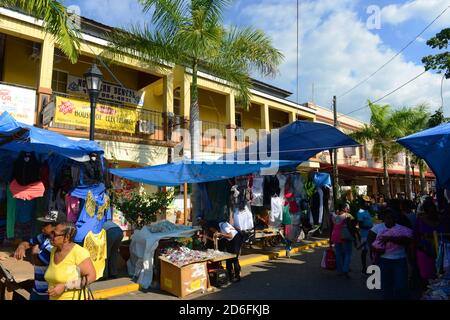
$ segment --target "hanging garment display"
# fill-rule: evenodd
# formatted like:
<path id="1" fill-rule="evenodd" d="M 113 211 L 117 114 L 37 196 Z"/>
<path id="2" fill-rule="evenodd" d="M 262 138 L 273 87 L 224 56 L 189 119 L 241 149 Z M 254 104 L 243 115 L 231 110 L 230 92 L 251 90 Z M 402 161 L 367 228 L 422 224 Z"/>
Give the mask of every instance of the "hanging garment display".
<path id="1" fill-rule="evenodd" d="M 311 212 L 310 221 L 311 225 L 318 225 L 322 224 L 324 211 L 324 207 L 323 194 L 322 188 L 317 188 L 316 191 L 313 196 L 312 201 Z"/>
<path id="2" fill-rule="evenodd" d="M 12 194 L 14 198 L 24 200 L 34 200 L 32 199 L 43 197 L 44 193 L 45 193 L 45 189 L 44 185 L 42 181 L 35 182 L 25 186 L 21 185 L 15 179 L 11 182 L 10 187 L 10 189 Z"/>
<path id="3" fill-rule="evenodd" d="M 13 239 L 14 237 L 15 230 L 16 212 L 16 199 L 14 198 L 13 197 L 9 187 L 8 185 L 7 190 L 7 239 Z"/>
<path id="4" fill-rule="evenodd" d="M 40 164 L 36 158 L 35 152 L 21 152 L 18 157 L 14 163 L 13 172 L 13 177 L 20 185 L 24 186 L 40 181 Z"/>
<path id="5" fill-rule="evenodd" d="M 254 228 L 253 217 L 252 213 L 247 205 L 246 207 L 245 205 L 244 209 L 240 210 L 236 210 L 235 209 L 233 218 L 234 220 L 234 227 L 242 231 L 251 230 Z"/>
<path id="6" fill-rule="evenodd" d="M 271 198 L 271 209 L 269 217 L 269 225 L 276 228 L 280 227 L 282 223 L 283 213 L 283 205 L 284 201 L 281 197 L 277 196 Z"/>
<path id="7" fill-rule="evenodd" d="M 90 154 L 90 160 L 81 164 L 80 169 L 80 184 L 85 185 L 95 185 L 103 182 L 103 171 L 102 160 L 98 155 L 94 154 Z"/>
<path id="8" fill-rule="evenodd" d="M 263 201 L 264 205 L 267 209 L 271 207 L 271 198 L 274 196 L 279 196 L 280 194 L 279 182 L 277 177 L 275 176 L 264 176 L 263 191 L 264 197 Z"/>
<path id="9" fill-rule="evenodd" d="M 293 193 L 286 193 L 285 196 L 286 201 L 288 206 L 289 206 L 289 213 L 294 214 L 295 214 L 299 213 L 300 209 L 295 198 Z"/>
<path id="10" fill-rule="evenodd" d="M 304 185 L 304 177 L 299 174 L 294 174 L 292 177 L 292 184 L 295 197 L 298 198 L 305 199 L 306 197 L 306 193 Z"/>
<path id="11" fill-rule="evenodd" d="M 229 210 L 228 203 L 231 187 L 227 180 L 216 181 L 207 183 L 208 196 L 211 202 L 212 209 L 206 212 L 205 217 L 206 221 L 219 221 L 224 219 L 227 220 L 229 216 Z"/>
<path id="12" fill-rule="evenodd" d="M 80 212 L 80 201 L 79 199 L 68 194 L 65 198 L 67 214 L 67 221 L 75 224 L 78 219 Z"/>
<path id="13" fill-rule="evenodd" d="M 254 177 L 253 175 L 252 192 L 252 198 L 251 205 L 257 207 L 262 207 L 263 205 L 263 187 L 264 179 L 262 176 L 256 175 Z"/>
<path id="14" fill-rule="evenodd" d="M 96 280 L 102 277 L 104 272 L 106 262 L 107 254 L 107 249 L 106 232 L 103 228 L 98 234 L 95 234 L 91 231 L 88 232 L 84 240 L 83 247 L 89 251 L 92 262 L 96 271 Z"/>
<path id="15" fill-rule="evenodd" d="M 313 181 L 316 187 L 316 188 L 320 188 L 324 186 L 332 186 L 330 174 L 322 172 L 315 172 L 313 177 Z"/>
<path id="16" fill-rule="evenodd" d="M 77 188 L 75 193 L 77 198 L 83 199 L 84 203 L 76 224 L 77 232 L 73 242 L 82 243 L 88 232 L 91 231 L 95 234 L 100 232 L 105 221 L 111 219 L 111 215 L 110 200 L 109 196 L 105 193 L 105 189 L 97 189 L 87 190 L 86 196 L 82 196 L 86 189 Z M 75 196 L 73 191 L 70 195 Z"/>
<path id="17" fill-rule="evenodd" d="M 284 198 L 285 190 L 285 186 L 287 181 L 287 177 L 284 175 L 279 173 L 275 176 L 278 178 L 279 184 L 279 194 L 281 198 Z"/>
<path id="18" fill-rule="evenodd" d="M 14 237 L 17 239 L 21 239 L 26 240 L 32 238 L 34 231 L 35 222 L 36 202 L 35 200 L 28 201 L 17 199 L 16 202 L 16 209 L 15 228 Z"/>

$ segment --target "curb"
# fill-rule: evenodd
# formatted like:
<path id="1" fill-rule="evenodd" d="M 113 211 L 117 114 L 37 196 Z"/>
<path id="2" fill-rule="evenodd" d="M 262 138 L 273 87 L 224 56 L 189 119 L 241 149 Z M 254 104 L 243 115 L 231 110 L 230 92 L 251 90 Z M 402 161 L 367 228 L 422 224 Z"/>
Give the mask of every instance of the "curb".
<path id="1" fill-rule="evenodd" d="M 100 300 L 122 295 L 125 294 L 138 291 L 140 290 L 140 285 L 136 283 L 132 283 L 127 285 L 93 291 L 94 298 L 97 300 Z M 258 256 L 245 259 L 240 259 L 240 263 L 241 267 L 246 266 L 252 265 L 257 263 L 276 259 L 282 257 L 286 256 L 286 250 L 281 250 L 277 252 L 268 253 L 264 254 L 259 254 Z M 329 244 L 329 240 L 321 240 L 305 245 L 293 248 L 291 251 L 291 254 L 299 253 L 299 252 L 322 246 Z"/>
<path id="2" fill-rule="evenodd" d="M 264 254 L 260 254 L 259 256 L 245 259 L 240 259 L 239 263 L 240 263 L 241 267 L 246 266 L 252 265 L 256 263 L 272 260 L 274 260 L 281 257 L 286 257 L 286 251 L 284 250 L 279 250 L 281 251 Z M 320 240 L 309 244 L 293 248 L 291 251 L 291 254 L 299 253 L 299 252 L 322 246 L 327 245 L 329 244 L 329 240 Z"/>

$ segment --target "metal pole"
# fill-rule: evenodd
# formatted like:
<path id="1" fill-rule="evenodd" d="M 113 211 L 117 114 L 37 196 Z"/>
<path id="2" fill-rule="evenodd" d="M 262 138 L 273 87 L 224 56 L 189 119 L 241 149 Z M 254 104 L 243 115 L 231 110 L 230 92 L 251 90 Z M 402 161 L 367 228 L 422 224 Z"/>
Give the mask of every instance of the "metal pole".
<path id="1" fill-rule="evenodd" d="M 335 211 L 337 207 L 338 189 L 338 177 L 337 156 L 337 149 L 334 149 L 333 152 L 333 163 L 332 161 L 333 167 L 333 191 L 334 203 Z M 334 123 L 334 127 L 337 127 L 338 124 L 337 119 L 337 105 L 336 96 L 333 96 L 333 109 Z"/>
<path id="2" fill-rule="evenodd" d="M 95 140 L 95 117 L 96 105 L 98 96 L 98 92 L 92 92 L 89 94 L 90 100 L 90 105 L 91 109 L 90 118 L 90 123 L 89 140 Z"/>
<path id="3" fill-rule="evenodd" d="M 188 225 L 188 214 L 187 201 L 187 197 L 188 187 L 187 183 L 184 183 L 184 217 L 185 225 Z"/>

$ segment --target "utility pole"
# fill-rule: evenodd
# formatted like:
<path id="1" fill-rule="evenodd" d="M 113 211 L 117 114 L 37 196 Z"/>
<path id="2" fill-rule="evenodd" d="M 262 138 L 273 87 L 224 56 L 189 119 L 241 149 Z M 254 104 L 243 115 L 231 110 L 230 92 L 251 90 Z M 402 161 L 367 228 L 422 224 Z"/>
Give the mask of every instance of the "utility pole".
<path id="1" fill-rule="evenodd" d="M 337 208 L 338 190 L 338 180 L 337 153 L 337 149 L 334 149 L 333 152 L 333 162 L 332 160 L 333 166 L 333 193 L 335 212 Z M 334 127 L 338 128 L 337 127 L 338 123 L 337 118 L 337 107 L 336 96 L 333 96 L 333 109 Z"/>

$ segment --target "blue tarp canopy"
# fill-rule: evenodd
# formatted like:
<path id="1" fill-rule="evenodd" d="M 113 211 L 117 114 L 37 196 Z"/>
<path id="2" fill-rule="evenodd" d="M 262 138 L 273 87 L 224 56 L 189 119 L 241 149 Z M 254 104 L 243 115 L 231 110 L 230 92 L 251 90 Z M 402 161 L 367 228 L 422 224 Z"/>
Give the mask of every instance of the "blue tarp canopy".
<path id="1" fill-rule="evenodd" d="M 43 154 L 55 153 L 59 155 L 75 159 L 82 157 L 90 153 L 95 152 L 100 154 L 104 152 L 96 142 L 87 140 L 80 140 L 78 141 L 70 139 L 63 135 L 47 130 L 42 129 L 18 122 L 7 112 L 3 112 L 0 116 L 0 150 L 5 150 L 15 152 L 25 151 Z"/>
<path id="2" fill-rule="evenodd" d="M 450 123 L 446 123 L 405 137 L 397 140 L 397 142 L 404 146 L 416 155 L 424 160 L 434 173 L 440 186 L 444 188 L 450 188 L 450 172 L 449 168 L 450 160 Z"/>
<path id="3" fill-rule="evenodd" d="M 267 135 L 253 144 L 234 153 L 234 159 L 245 161 L 249 159 L 262 160 L 274 159 L 283 160 L 293 160 L 301 162 L 306 161 L 321 151 L 346 147 L 350 147 L 359 146 L 360 144 L 334 127 L 326 124 L 298 120 L 279 129 L 277 134 L 273 132 Z M 278 157 L 271 158 L 275 152 L 278 152 Z"/>
<path id="4" fill-rule="evenodd" d="M 228 178 L 254 173 L 265 169 L 288 166 L 299 165 L 299 161 L 264 161 L 252 163 L 236 161 L 231 162 L 220 161 L 216 162 L 196 161 L 187 160 L 174 163 L 140 168 L 116 169 L 111 169 L 110 172 L 115 175 L 125 178 L 129 180 L 159 186 L 176 186 L 185 183 L 198 183 L 221 180 Z"/>

